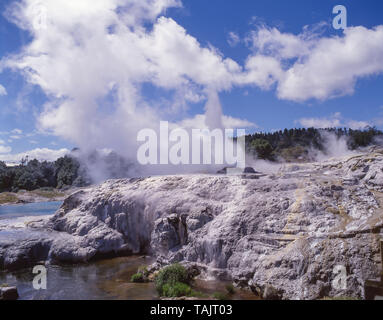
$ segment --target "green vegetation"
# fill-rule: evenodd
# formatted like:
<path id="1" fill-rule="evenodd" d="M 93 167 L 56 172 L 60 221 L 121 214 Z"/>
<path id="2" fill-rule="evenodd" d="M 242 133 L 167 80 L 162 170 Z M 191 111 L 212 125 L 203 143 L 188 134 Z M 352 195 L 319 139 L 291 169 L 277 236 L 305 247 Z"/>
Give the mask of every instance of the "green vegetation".
<path id="1" fill-rule="evenodd" d="M 249 154 L 257 155 L 261 159 L 265 159 L 273 161 L 283 160 L 288 161 L 307 160 L 308 152 L 311 148 L 324 151 L 326 142 L 326 133 L 334 134 L 338 138 L 342 137 L 346 138 L 349 149 L 353 150 L 362 147 L 370 146 L 378 138 L 383 138 L 383 132 L 374 128 L 369 127 L 363 130 L 357 130 L 342 128 L 316 129 L 314 128 L 287 129 L 271 133 L 258 133 L 246 136 L 246 149 Z"/>
<path id="2" fill-rule="evenodd" d="M 164 296 L 164 287 L 166 286 L 170 286 L 172 287 L 179 283 L 189 284 L 189 279 L 187 271 L 182 265 L 178 264 L 173 264 L 160 270 L 155 280 L 156 288 L 160 296 Z"/>
<path id="3" fill-rule="evenodd" d="M 146 266 L 140 266 L 136 274 L 132 275 L 131 280 L 131 282 L 138 283 L 144 283 L 149 281 L 148 277 L 149 275 L 149 274 L 148 270 Z"/>
<path id="4" fill-rule="evenodd" d="M 143 274 L 146 278 L 149 274 L 148 268 L 145 266 L 141 266 L 140 268 L 139 266 L 138 273 L 139 273 Z"/>
<path id="5" fill-rule="evenodd" d="M 167 297 L 178 297 L 191 296 L 192 294 L 192 290 L 190 286 L 184 283 L 178 282 L 171 284 L 170 283 L 166 283 L 162 288 L 162 296 Z"/>
<path id="6" fill-rule="evenodd" d="M 49 199 L 51 199 L 65 196 L 65 194 L 64 193 L 59 191 L 55 189 L 53 189 L 50 191 L 46 190 L 45 191 L 43 187 L 42 189 L 38 189 L 33 191 L 32 194 L 36 195 L 37 196 Z"/>
<path id="7" fill-rule="evenodd" d="M 73 186 L 80 187 L 89 184 L 89 179 L 81 168 L 78 160 L 73 157 L 66 156 L 53 162 L 41 162 L 37 160 L 28 161 L 28 159 L 23 159 L 20 165 L 12 167 L 8 167 L 5 163 L 0 161 L 0 192 L 12 192 L 16 193 L 20 190 L 25 190 L 30 191 L 40 189 L 34 192 L 38 195 L 49 198 L 54 198 L 61 195 L 54 190 L 56 188 L 61 189 Z"/>
<path id="8" fill-rule="evenodd" d="M 131 282 L 136 283 L 141 283 L 146 282 L 145 280 L 145 276 L 144 278 L 143 274 L 139 273 L 135 273 L 137 274 L 132 275 L 131 280 Z"/>
<path id="9" fill-rule="evenodd" d="M 264 139 L 254 139 L 256 140 L 251 140 L 248 145 L 248 149 L 252 151 L 253 155 L 257 155 L 259 158 L 263 159 L 267 159 L 271 160 L 272 158 L 273 148 L 269 142 L 270 141 L 268 141 Z"/>
<path id="10" fill-rule="evenodd" d="M 157 291 L 160 297 L 173 298 L 188 297 L 207 298 L 212 297 L 218 300 L 229 300 L 230 296 L 236 292 L 232 283 L 225 286 L 227 293 L 217 292 L 212 296 L 211 294 L 208 295 L 193 289 L 192 284 L 193 279 L 186 269 L 186 268 L 179 264 L 174 264 L 161 269 L 156 275 L 154 280 Z M 131 277 L 131 282 L 138 283 L 142 283 L 152 281 L 153 276 L 144 265 L 137 270 L 139 271 Z"/>
<path id="11" fill-rule="evenodd" d="M 205 297 L 202 293 L 196 291 L 191 288 L 190 283 L 191 279 L 190 279 L 187 271 L 182 265 L 178 264 L 174 264 L 160 270 L 155 280 L 156 288 L 160 296 L 165 297 L 171 298 L 178 297 Z"/>
<path id="12" fill-rule="evenodd" d="M 8 193 L 1 193 L 0 196 L 0 204 L 12 203 L 16 203 L 18 200 L 18 199 L 15 195 Z"/>
<path id="13" fill-rule="evenodd" d="M 27 156 L 18 166 L 8 166 L 3 162 L 0 161 L 0 192 L 11 192 L 16 193 L 20 190 L 24 190 L 31 191 L 39 189 L 39 192 L 46 193 L 41 196 L 53 198 L 56 197 L 53 189 L 60 189 L 65 190 L 71 187 L 81 187 L 90 185 L 92 181 L 90 177 L 89 171 L 91 167 L 101 168 L 106 179 L 127 178 L 127 173 L 131 167 L 131 163 L 114 152 L 105 155 L 96 151 L 89 153 L 81 153 L 79 149 L 73 149 L 71 154 L 60 158 L 53 162 L 33 160 L 29 160 Z M 77 160 L 81 157 L 82 161 Z"/>
<path id="14" fill-rule="evenodd" d="M 27 202 L 29 201 L 25 199 L 31 198 L 35 199 L 36 198 L 43 198 L 49 201 L 55 199 L 59 199 L 65 197 L 65 193 L 53 188 L 43 188 L 32 191 L 21 190 L 17 193 L 13 193 L 7 192 L 0 193 L 0 205 L 7 204 L 14 204 Z"/>

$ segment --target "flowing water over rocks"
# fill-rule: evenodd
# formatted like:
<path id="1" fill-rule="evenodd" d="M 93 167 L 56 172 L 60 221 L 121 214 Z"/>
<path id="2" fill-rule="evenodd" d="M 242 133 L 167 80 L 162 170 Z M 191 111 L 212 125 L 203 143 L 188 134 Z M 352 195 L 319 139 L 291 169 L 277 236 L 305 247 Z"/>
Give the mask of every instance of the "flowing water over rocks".
<path id="1" fill-rule="evenodd" d="M 327 296 L 343 295 L 364 298 L 364 280 L 379 277 L 381 268 L 379 246 L 380 233 L 383 226 L 383 150 L 376 148 L 357 156 L 339 159 L 333 159 L 320 163 L 286 165 L 277 173 L 261 177 L 245 176 L 200 175 L 166 176 L 108 181 L 98 186 L 77 192 L 66 199 L 61 207 L 53 217 L 28 222 L 25 229 L 9 228 L 0 232 L 0 269 L 14 269 L 43 260 L 48 260 L 54 263 L 77 263 L 111 255 L 150 254 L 157 258 L 157 266 L 177 262 L 198 267 L 204 277 L 231 280 L 266 297 L 281 299 L 315 299 Z M 336 266 L 344 266 L 347 273 L 347 289 L 334 285 Z"/>

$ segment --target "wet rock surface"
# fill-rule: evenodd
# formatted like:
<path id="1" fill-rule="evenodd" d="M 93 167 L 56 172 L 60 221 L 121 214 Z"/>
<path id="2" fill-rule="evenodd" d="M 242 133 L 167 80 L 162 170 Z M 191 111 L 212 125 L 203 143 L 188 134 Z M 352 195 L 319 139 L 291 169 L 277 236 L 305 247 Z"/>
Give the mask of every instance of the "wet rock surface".
<path id="1" fill-rule="evenodd" d="M 249 180 L 242 176 L 196 175 L 152 177 L 141 179 L 111 180 L 101 185 L 80 191 L 68 197 L 53 218 L 32 222 L 23 230 L 0 230 L 0 269 L 12 269 L 36 261 L 47 260 L 58 263 L 67 262 L 83 262 L 106 256 L 144 253 L 156 256 L 162 265 L 177 262 L 198 266 L 202 276 L 233 280 L 238 286 L 248 287 L 261 296 L 270 299 L 312 299 L 340 295 L 364 298 L 364 280 L 379 277 L 381 268 L 379 247 L 380 231 L 383 226 L 383 150 L 374 149 L 361 155 L 340 159 L 334 159 L 319 163 L 286 165 L 277 173 Z M 335 284 L 339 265 L 346 270 L 346 287 Z M 11 232 L 10 236 L 5 236 L 4 232 Z"/>
<path id="2" fill-rule="evenodd" d="M 0 300 L 9 300 L 7 301 L 13 300 L 17 300 L 19 297 L 19 295 L 16 287 L 0 287 Z"/>

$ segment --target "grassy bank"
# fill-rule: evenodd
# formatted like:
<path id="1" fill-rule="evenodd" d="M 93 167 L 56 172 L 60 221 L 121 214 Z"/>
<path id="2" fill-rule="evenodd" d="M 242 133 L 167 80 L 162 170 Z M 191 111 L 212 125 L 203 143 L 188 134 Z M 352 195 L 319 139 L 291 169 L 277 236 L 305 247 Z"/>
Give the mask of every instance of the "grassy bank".
<path id="1" fill-rule="evenodd" d="M 63 200 L 67 196 L 68 192 L 63 192 L 59 190 L 50 188 L 46 188 L 42 189 L 38 189 L 33 191 L 28 191 L 22 190 L 16 193 L 6 192 L 0 193 L 0 205 L 13 204 L 30 203 L 39 202 L 52 201 L 56 201 Z"/>
<path id="2" fill-rule="evenodd" d="M 7 192 L 3 193 L 0 193 L 0 205 L 12 203 L 17 203 L 18 201 L 18 199 L 16 195 L 12 193 L 8 193 Z"/>

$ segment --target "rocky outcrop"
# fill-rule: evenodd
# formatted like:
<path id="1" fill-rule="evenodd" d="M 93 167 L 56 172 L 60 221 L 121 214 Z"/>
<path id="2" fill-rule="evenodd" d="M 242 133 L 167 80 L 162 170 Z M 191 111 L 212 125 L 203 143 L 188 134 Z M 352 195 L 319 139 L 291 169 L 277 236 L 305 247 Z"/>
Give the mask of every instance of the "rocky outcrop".
<path id="1" fill-rule="evenodd" d="M 380 276 L 379 238 L 383 222 L 382 200 L 383 195 L 383 151 L 377 150 L 350 158 L 331 160 L 321 163 L 285 165 L 278 173 L 253 179 L 243 176 L 197 175 L 149 177 L 144 179 L 112 180 L 98 186 L 80 191 L 68 197 L 53 218 L 29 224 L 27 235 L 16 241 L 11 240 L 4 245 L 0 231 L 0 268 L 18 267 L 30 261 L 49 260 L 56 262 L 71 262 L 88 261 L 101 256 L 145 253 L 157 256 L 162 264 L 181 262 L 199 267 L 202 276 L 230 279 L 239 285 L 248 287 L 265 298 L 280 299 L 311 299 L 338 295 L 363 297 L 364 280 Z"/>
<path id="2" fill-rule="evenodd" d="M 16 287 L 0 287 L 0 300 L 17 300 L 19 297 L 18 292 Z"/>

